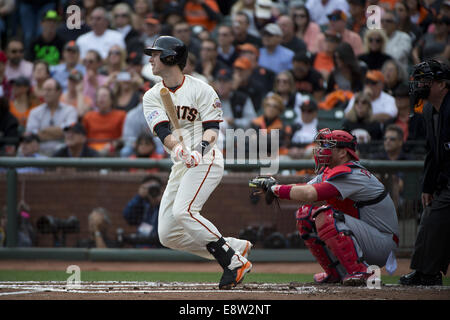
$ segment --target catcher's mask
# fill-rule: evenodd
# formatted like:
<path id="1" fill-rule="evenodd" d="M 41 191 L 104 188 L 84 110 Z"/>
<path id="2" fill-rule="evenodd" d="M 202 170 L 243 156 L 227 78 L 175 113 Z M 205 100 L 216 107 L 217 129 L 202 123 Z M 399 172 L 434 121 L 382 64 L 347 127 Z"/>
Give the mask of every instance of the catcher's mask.
<path id="1" fill-rule="evenodd" d="M 410 76 L 409 85 L 409 91 L 412 101 L 414 105 L 421 99 L 428 99 L 433 81 L 442 81 L 449 80 L 450 74 L 450 70 L 448 66 L 435 60 L 430 59 L 415 65 L 413 70 Z"/>
<path id="2" fill-rule="evenodd" d="M 325 167 L 329 165 L 331 161 L 332 151 L 333 148 L 345 148 L 346 150 L 354 160 L 359 161 L 359 157 L 356 153 L 356 146 L 357 142 L 356 137 L 345 131 L 341 130 L 334 130 L 332 131 L 328 128 L 326 128 L 321 130 L 316 134 L 315 139 L 316 146 L 313 151 L 315 163 L 315 171 L 318 172 L 320 168 Z"/>

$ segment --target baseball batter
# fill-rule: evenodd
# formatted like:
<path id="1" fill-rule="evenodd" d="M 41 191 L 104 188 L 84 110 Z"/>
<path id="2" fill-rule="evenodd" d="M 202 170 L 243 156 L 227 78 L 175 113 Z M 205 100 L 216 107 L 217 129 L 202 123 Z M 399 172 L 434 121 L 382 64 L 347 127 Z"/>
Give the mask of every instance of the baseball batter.
<path id="1" fill-rule="evenodd" d="M 150 128 L 161 140 L 174 161 L 166 188 L 162 198 L 159 214 L 158 232 L 161 243 L 167 247 L 192 253 L 210 259 L 215 258 L 225 271 L 219 283 L 219 289 L 229 289 L 237 285 L 252 268 L 252 264 L 246 259 L 252 244 L 247 241 L 230 237 L 224 238 L 216 227 L 208 220 L 200 214 L 203 205 L 220 182 L 223 174 L 224 166 L 222 153 L 216 146 L 219 124 L 222 120 L 222 113 L 220 101 L 214 89 L 205 82 L 182 73 L 187 57 L 187 47 L 179 39 L 168 36 L 161 36 L 155 40 L 153 46 L 144 50 L 145 54 L 151 56 L 150 61 L 154 75 L 160 75 L 163 80 L 146 92 L 143 98 L 143 110 L 145 118 Z M 175 130 L 167 115 L 159 91 L 164 87 L 169 89 L 181 130 Z M 179 142 L 183 140 L 185 147 Z"/>
<path id="2" fill-rule="evenodd" d="M 285 199 L 301 201 L 310 205 L 303 205 L 296 213 L 298 230 L 305 243 L 325 271 L 314 275 L 314 280 L 319 283 L 334 283 L 341 282 L 345 285 L 364 285 L 371 274 L 368 270 L 369 265 L 375 265 L 382 268 L 389 259 L 389 264 L 395 265 L 394 251 L 398 244 L 398 224 L 396 211 L 392 200 L 381 182 L 359 163 L 359 159 L 356 153 L 356 138 L 344 130 L 323 129 L 317 135 L 315 141 L 317 145 L 314 151 L 317 176 L 306 184 L 300 185 L 279 185 L 274 179 L 258 180 L 259 186 L 270 195 Z M 319 207 L 310 204 L 318 201 L 325 201 L 326 205 Z"/>

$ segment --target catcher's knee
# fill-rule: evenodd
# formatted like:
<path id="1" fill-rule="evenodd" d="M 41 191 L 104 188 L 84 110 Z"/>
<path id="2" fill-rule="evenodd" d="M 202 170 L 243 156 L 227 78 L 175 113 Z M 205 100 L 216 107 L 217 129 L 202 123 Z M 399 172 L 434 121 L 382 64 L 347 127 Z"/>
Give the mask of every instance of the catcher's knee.
<path id="1" fill-rule="evenodd" d="M 337 228 L 336 221 L 345 222 L 344 214 L 340 212 L 333 209 L 332 207 L 328 206 L 327 207 L 323 206 L 313 214 L 315 217 L 315 224 L 318 234 L 321 239 L 325 241 L 328 239 L 337 235 L 339 231 Z"/>
<path id="2" fill-rule="evenodd" d="M 303 236 L 312 232 L 313 232 L 314 228 L 314 221 L 312 215 L 312 213 L 315 207 L 311 205 L 304 205 L 298 209 L 296 213 L 296 223 L 298 231 L 301 236 Z"/>

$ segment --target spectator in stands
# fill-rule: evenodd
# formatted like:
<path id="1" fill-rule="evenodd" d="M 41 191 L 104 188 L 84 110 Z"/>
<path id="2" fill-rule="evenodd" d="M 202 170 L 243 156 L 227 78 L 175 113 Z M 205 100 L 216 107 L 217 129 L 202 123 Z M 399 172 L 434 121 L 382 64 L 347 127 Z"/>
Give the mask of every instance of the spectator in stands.
<path id="1" fill-rule="evenodd" d="M 41 60 L 36 60 L 34 63 L 33 68 L 32 85 L 32 89 L 35 95 L 39 98 L 41 102 L 44 102 L 44 90 L 43 86 L 46 80 L 50 78 L 51 77 L 50 72 L 49 64 L 45 61 Z"/>
<path id="2" fill-rule="evenodd" d="M 370 29 L 365 32 L 364 39 L 364 53 L 357 58 L 364 62 L 367 66 L 367 70 L 381 70 L 384 63 L 388 60 L 392 59 L 390 56 L 384 53 L 386 44 L 388 39 L 385 33 L 382 29 Z"/>
<path id="3" fill-rule="evenodd" d="M 287 139 L 290 135 L 290 127 L 284 126 L 284 125 L 281 119 L 281 116 L 284 110 L 284 106 L 283 99 L 277 94 L 272 94 L 263 99 L 263 114 L 252 121 L 251 127 L 257 131 L 255 132 L 260 132 L 258 139 L 262 137 L 260 130 L 262 129 L 267 130 L 267 143 L 268 149 L 272 145 L 270 142 L 272 130 L 278 130 L 279 138 L 279 149 L 280 154 L 287 154 L 287 147 L 286 149 L 288 143 Z M 273 150 L 269 149 L 268 153 L 272 155 L 272 151 Z M 261 141 L 258 141 L 259 146 Z"/>
<path id="4" fill-rule="evenodd" d="M 118 74 L 116 78 L 117 87 L 116 94 L 117 98 L 117 102 L 115 107 L 120 110 L 124 110 L 126 113 L 138 105 L 140 101 L 140 96 L 137 85 L 133 81 L 131 74 L 127 71 L 123 71 Z"/>
<path id="5" fill-rule="evenodd" d="M 234 63 L 233 68 L 233 89 L 246 93 L 251 99 L 256 112 L 258 113 L 261 108 L 263 98 L 267 92 L 265 89 L 266 88 L 264 82 L 252 81 L 252 76 L 253 70 L 251 61 L 246 57 L 242 56 L 237 59 Z"/>
<path id="6" fill-rule="evenodd" d="M 11 113 L 19 121 L 19 125 L 22 129 L 25 129 L 27 121 L 30 111 L 41 103 L 38 97 L 34 93 L 31 86 L 30 82 L 27 78 L 23 77 L 18 77 L 18 78 L 11 80 L 12 88 L 12 95 L 9 101 L 9 109 Z"/>
<path id="7" fill-rule="evenodd" d="M 80 56 L 79 48 L 74 40 L 67 42 L 62 53 L 63 58 L 63 62 L 55 66 L 51 66 L 50 69 L 51 76 L 55 79 L 62 85 L 63 91 L 67 90 L 68 83 L 68 79 L 70 72 L 74 69 L 84 75 L 85 71 L 85 67 L 79 62 Z"/>
<path id="8" fill-rule="evenodd" d="M 68 77 L 68 84 L 67 91 L 62 93 L 60 100 L 61 102 L 72 106 L 77 109 L 78 117 L 80 120 L 88 111 L 93 110 L 94 104 L 92 99 L 83 93 L 83 75 L 76 69 L 72 69 Z"/>
<path id="9" fill-rule="evenodd" d="M 161 21 L 155 17 L 156 16 L 149 14 L 144 21 L 144 25 L 143 32 L 140 38 L 141 41 L 145 47 L 151 47 L 156 39 L 160 36 L 162 32 L 162 28 Z"/>
<path id="10" fill-rule="evenodd" d="M 126 62 L 127 54 L 126 50 L 121 48 L 117 45 L 113 45 L 109 50 L 108 55 L 100 69 L 99 73 L 103 74 L 109 77 L 111 82 L 115 82 L 114 81 L 118 73 L 125 71 L 127 64 Z"/>
<path id="11" fill-rule="evenodd" d="M 269 23 L 263 28 L 262 32 L 262 36 L 263 46 L 260 50 L 258 64 L 276 73 L 292 69 L 292 60 L 294 55 L 293 51 L 281 45 L 283 34 L 282 30 L 277 24 L 273 23 Z"/>
<path id="12" fill-rule="evenodd" d="M 182 10 L 186 20 L 191 26 L 199 25 L 204 27 L 211 33 L 221 18 L 219 7 L 216 0 L 182 0 L 179 4 Z"/>
<path id="13" fill-rule="evenodd" d="M 134 12 L 134 14 L 132 14 L 132 24 L 133 28 L 137 30 L 139 33 L 143 34 L 145 31 L 145 21 L 148 16 L 148 15 L 152 14 L 154 10 L 153 1 L 145 0 L 134 0 L 133 6 Z"/>
<path id="14" fill-rule="evenodd" d="M 189 75 L 190 75 L 201 80 L 205 82 L 208 82 L 208 79 L 203 75 L 197 72 L 196 71 L 195 69 L 197 65 L 197 59 L 195 55 L 191 52 L 188 52 L 188 57 L 187 59 L 185 68 L 183 69 L 183 73 Z"/>
<path id="15" fill-rule="evenodd" d="M 330 74 L 334 68 L 334 53 L 337 47 L 342 41 L 342 36 L 335 31 L 327 29 L 324 33 L 325 41 L 324 50 L 319 52 L 314 56 L 313 65 L 314 69 L 320 72 L 325 81 L 327 81 Z"/>
<path id="16" fill-rule="evenodd" d="M 141 33 L 133 27 L 132 22 L 132 11 L 129 5 L 124 2 L 120 2 L 113 7 L 112 11 L 113 21 L 113 25 L 117 31 L 119 31 L 121 34 L 126 46 L 126 51 L 128 52 L 139 49 L 139 48 L 143 49 L 143 43 L 140 43 L 140 39 Z"/>
<path id="17" fill-rule="evenodd" d="M 363 92 L 358 92 L 355 96 L 353 107 L 345 115 L 345 119 L 342 125 L 343 129 L 349 132 L 358 129 L 366 131 L 370 141 L 364 141 L 368 142 L 373 140 L 378 141 L 382 139 L 383 133 L 380 122 L 373 119 L 372 103 L 369 95 Z"/>
<path id="18" fill-rule="evenodd" d="M 29 48 L 26 59 L 30 61 L 41 60 L 46 61 L 50 65 L 55 65 L 59 64 L 62 58 L 62 55 L 64 44 L 63 40 L 57 35 L 56 30 L 61 19 L 55 10 L 49 10 L 42 18 L 41 24 L 42 32 L 39 36 L 32 41 Z"/>
<path id="19" fill-rule="evenodd" d="M 337 90 L 356 92 L 363 90 L 363 74 L 358 61 L 356 58 L 352 48 L 347 42 L 343 42 L 338 45 L 334 53 L 334 63 L 335 67 L 329 77 L 327 87 L 327 93 Z"/>
<path id="20" fill-rule="evenodd" d="M 350 17 L 348 19 L 347 24 L 347 28 L 352 31 L 358 34 L 362 37 L 365 33 L 367 29 L 366 24 L 367 26 L 366 15 L 366 0 L 348 0 Z"/>
<path id="21" fill-rule="evenodd" d="M 383 65 L 381 69 L 385 79 L 385 86 L 383 90 L 392 96 L 397 87 L 402 83 L 408 80 L 406 74 L 398 62 L 394 58 L 386 61 Z"/>
<path id="22" fill-rule="evenodd" d="M 255 8 L 254 21 L 257 28 L 260 32 L 262 28 L 269 23 L 274 21 L 276 20 L 276 16 L 275 16 L 279 11 L 275 3 L 271 0 L 256 0 Z"/>
<path id="23" fill-rule="evenodd" d="M 292 6 L 290 11 L 295 27 L 295 34 L 297 38 L 302 39 L 305 43 L 309 52 L 314 53 L 318 53 L 318 43 L 317 41 L 321 32 L 319 25 L 311 20 L 308 9 L 303 5 L 294 5 L 292 1 L 291 4 Z"/>
<path id="24" fill-rule="evenodd" d="M 17 154 L 18 157 L 41 158 L 47 158 L 46 156 L 39 153 L 40 147 L 40 139 L 38 135 L 33 133 L 29 133 L 25 132 L 20 139 L 20 143 L 19 148 Z M 44 172 L 44 169 L 39 167 L 22 167 L 17 169 L 17 172 L 21 174 L 24 173 L 40 173 Z"/>
<path id="25" fill-rule="evenodd" d="M 396 125 L 401 128 L 403 132 L 402 136 L 404 141 L 414 141 L 425 140 L 426 134 L 426 130 L 423 115 L 419 113 L 415 113 L 410 103 L 409 88 L 407 83 L 403 82 L 396 88 L 393 94 L 398 111 L 397 116 L 393 119 L 385 123 L 385 125 L 392 123 Z"/>
<path id="26" fill-rule="evenodd" d="M 234 45 L 237 46 L 245 43 L 249 43 L 256 46 L 258 48 L 262 47 L 262 42 L 260 37 L 253 35 L 249 33 L 250 19 L 248 15 L 244 11 L 240 11 L 232 16 L 232 25 L 234 36 Z"/>
<path id="27" fill-rule="evenodd" d="M 429 26 L 432 22 L 432 14 L 424 5 L 421 0 L 407 0 L 407 4 L 409 9 L 410 14 L 410 18 L 412 22 L 420 27 L 423 34 L 427 32 Z"/>
<path id="28" fill-rule="evenodd" d="M 408 34 L 411 38 L 413 47 L 415 46 L 417 42 L 422 36 L 422 32 L 420 27 L 416 24 L 411 21 L 410 9 L 406 0 L 404 0 L 395 2 L 395 12 L 398 18 L 399 22 L 398 30 L 402 31 Z"/>
<path id="29" fill-rule="evenodd" d="M 295 25 L 292 18 L 287 15 L 282 15 L 277 19 L 277 23 L 283 33 L 281 45 L 291 50 L 296 53 L 308 50 L 307 49 L 305 42 L 300 38 L 297 37 L 295 31 Z"/>
<path id="30" fill-rule="evenodd" d="M 450 17 L 447 17 L 440 14 L 434 20 L 435 29 L 434 32 L 424 34 L 422 38 L 418 41 L 416 46 L 414 47 L 412 55 L 414 64 L 420 63 L 421 61 L 432 58 L 441 57 L 445 59 L 450 59 Z"/>
<path id="31" fill-rule="evenodd" d="M 257 27 L 255 23 L 256 0 L 238 0 L 236 1 L 235 1 L 231 8 L 230 12 L 230 16 L 233 17 L 239 12 L 244 12 L 247 16 L 249 21 L 249 25 L 248 32 L 252 35 L 259 38 L 260 37 L 258 28 Z"/>
<path id="32" fill-rule="evenodd" d="M 97 110 L 87 112 L 83 118 L 82 122 L 86 130 L 88 141 L 88 145 L 99 152 L 102 156 L 109 155 L 114 155 L 117 150 L 118 143 L 121 136 L 126 115 L 125 111 L 115 109 L 116 101 L 113 91 L 109 87 L 103 86 L 97 90 L 97 94 L 95 102 Z"/>
<path id="33" fill-rule="evenodd" d="M 310 53 L 306 52 L 300 52 L 295 55 L 293 59 L 293 66 L 292 73 L 294 78 L 296 90 L 302 94 L 306 94 L 311 96 L 317 101 L 321 101 L 324 95 L 325 90 L 324 85 L 324 81 L 321 73 L 315 69 L 312 65 L 312 58 Z"/>
<path id="34" fill-rule="evenodd" d="M 127 204 L 123 210 L 123 216 L 129 225 L 133 226 L 137 226 L 137 237 L 146 239 L 148 244 L 160 246 L 158 235 L 158 217 L 163 188 L 163 184 L 161 179 L 154 175 L 146 175 L 141 181 L 137 193 Z"/>
<path id="35" fill-rule="evenodd" d="M 77 245 L 78 247 L 95 248 L 111 248 L 118 247 L 117 241 L 110 239 L 108 233 L 111 223 L 110 214 L 108 210 L 102 207 L 97 207 L 92 210 L 88 217 L 88 227 L 89 239 L 83 240 L 78 241 Z"/>
<path id="36" fill-rule="evenodd" d="M 181 40 L 187 47 L 189 52 L 193 53 L 197 58 L 200 54 L 201 46 L 201 42 L 198 38 L 194 37 L 192 33 L 191 26 L 184 20 L 182 20 L 174 24 L 172 32 L 174 37 L 175 37 Z"/>
<path id="37" fill-rule="evenodd" d="M 76 109 L 72 106 L 67 105 L 60 102 L 60 97 L 62 93 L 62 89 L 59 83 L 54 78 L 48 78 L 43 85 L 44 91 L 44 103 L 31 110 L 28 119 L 25 131 L 37 134 L 41 140 L 40 149 L 40 153 L 49 156 L 51 155 L 61 146 L 63 137 L 63 128 L 76 122 L 78 115 Z"/>
<path id="38" fill-rule="evenodd" d="M 228 69 L 220 69 L 214 82 L 214 87 L 221 101 L 223 113 L 223 117 L 226 122 L 226 128 L 237 128 L 248 129 L 252 121 L 257 116 L 251 99 L 245 92 L 237 90 L 233 90 L 233 73 Z"/>
<path id="39" fill-rule="evenodd" d="M 8 80 L 11 80 L 21 76 L 28 78 L 31 81 L 33 70 L 33 63 L 28 61 L 24 59 L 24 45 L 22 41 L 15 38 L 9 40 L 6 50 L 7 60 L 6 64 L 5 75 Z"/>
<path id="40" fill-rule="evenodd" d="M 349 14 L 349 7 L 347 1 L 343 0 L 323 0 L 319 1 L 315 0 L 307 0 L 305 5 L 308 9 L 310 13 L 311 19 L 313 21 L 321 26 L 327 25 L 329 21 L 328 15 L 332 13 L 333 11 L 338 9 L 343 10 L 347 17 Z"/>
<path id="41" fill-rule="evenodd" d="M 19 136 L 20 138 L 19 129 L 19 123 L 15 116 L 10 113 L 9 109 L 9 105 L 8 100 L 4 97 L 0 97 L 0 134 L 3 139 L 0 140 L 0 156 L 15 156 L 19 142 Z M 4 139 L 10 139 L 7 141 Z"/>
<path id="42" fill-rule="evenodd" d="M 220 69 L 227 68 L 227 64 L 218 59 L 218 49 L 217 44 L 213 39 L 202 40 L 201 46 L 200 59 L 197 64 L 196 71 L 201 74 L 207 78 L 208 82 L 212 82 L 214 79 L 214 77 Z"/>
<path id="43" fill-rule="evenodd" d="M 8 80 L 5 75 L 5 71 L 7 62 L 7 58 L 6 54 L 2 51 L 0 49 L 0 97 L 6 97 L 8 100 L 10 96 L 10 86 Z"/>
<path id="44" fill-rule="evenodd" d="M 123 128 L 121 139 L 123 141 L 124 145 L 120 152 L 120 157 L 129 157 L 133 153 L 136 143 L 138 137 L 143 133 L 152 134 L 149 130 L 149 128 L 142 111 L 142 99 L 140 99 L 140 104 L 138 105 L 127 113 L 126 116 Z M 160 155 L 164 156 L 165 152 L 161 142 L 159 139 L 153 139 L 156 144 L 156 150 Z M 143 93 L 141 91 L 141 96 Z"/>
<path id="45" fill-rule="evenodd" d="M 218 54 L 217 58 L 226 64 L 231 68 L 234 62 L 238 56 L 238 53 L 235 46 L 233 45 L 234 39 L 232 27 L 227 25 L 222 25 L 218 27 L 217 34 Z"/>
<path id="46" fill-rule="evenodd" d="M 53 157 L 78 158 L 81 157 L 98 157 L 99 153 L 95 150 L 87 146 L 87 142 L 86 131 L 83 125 L 79 122 L 78 122 L 64 128 L 64 138 L 65 146 L 58 150 L 53 154 Z"/>
<path id="47" fill-rule="evenodd" d="M 155 140 L 154 140 L 152 135 L 146 132 L 142 132 L 138 137 L 134 148 L 134 152 L 128 157 L 131 159 L 137 159 L 137 158 L 158 160 L 164 158 L 164 156 L 157 152 Z M 130 168 L 129 172 L 141 172 L 152 173 L 160 171 L 158 168 L 151 168 L 147 169 L 141 168 L 140 169 L 134 168 Z"/>
<path id="48" fill-rule="evenodd" d="M 90 50 L 95 50 L 99 52 L 101 59 L 105 59 L 107 57 L 109 49 L 115 44 L 119 45 L 121 48 L 125 49 L 126 45 L 120 32 L 108 28 L 108 24 L 107 11 L 101 7 L 97 7 L 92 12 L 90 19 L 90 24 L 92 31 L 82 35 L 76 40 L 76 42 L 80 49 L 81 59 L 84 59 L 87 54 Z"/>
<path id="49" fill-rule="evenodd" d="M 394 12 L 390 11 L 386 11 L 382 16 L 381 23 L 382 21 L 382 26 L 385 31 L 388 38 L 385 49 L 385 54 L 387 54 L 398 61 L 402 67 L 405 72 L 407 72 L 410 55 L 411 55 L 412 45 L 411 37 L 406 33 L 402 31 L 399 31 L 397 27 L 399 22 L 397 17 Z"/>
<path id="50" fill-rule="evenodd" d="M 379 121 L 384 122 L 388 120 L 396 117 L 398 112 L 397 108 L 395 104 L 395 99 L 390 95 L 384 92 L 383 90 L 385 83 L 384 76 L 380 71 L 376 70 L 372 70 L 366 73 L 366 77 L 364 91 L 370 95 L 372 105 L 373 119 Z M 349 102 L 345 110 L 346 114 L 352 108 L 356 97 L 352 97 Z"/>
<path id="51" fill-rule="evenodd" d="M 313 142 L 318 129 L 318 106 L 313 100 L 309 99 L 305 99 L 301 105 L 296 110 L 298 114 L 294 124 L 292 126 L 292 134 L 290 140 L 290 148 L 298 148 L 301 150 L 295 150 L 296 158 L 303 154 L 307 150 L 303 148 Z M 293 153 L 293 150 L 290 150 L 291 157 Z"/>
<path id="52" fill-rule="evenodd" d="M 276 74 L 272 71 L 258 64 L 259 56 L 259 51 L 257 47 L 249 43 L 245 43 L 238 47 L 239 56 L 248 58 L 251 63 L 252 72 L 250 76 L 250 82 L 260 84 L 264 93 L 266 93 L 272 90 Z"/>
<path id="53" fill-rule="evenodd" d="M 341 10 L 336 10 L 328 15 L 329 21 L 328 29 L 340 34 L 342 38 L 342 42 L 350 44 L 356 56 L 363 54 L 364 50 L 362 41 L 360 35 L 346 28 L 347 20 L 347 15 Z M 319 47 L 319 51 L 325 51 L 325 45 L 322 34 L 318 39 Z"/>
<path id="54" fill-rule="evenodd" d="M 102 59 L 98 51 L 94 50 L 89 50 L 86 54 L 84 60 L 83 58 L 83 63 L 86 69 L 83 79 L 83 94 L 88 97 L 93 101 L 95 101 L 97 91 L 100 87 L 108 84 L 108 77 L 99 73 L 99 69 L 102 64 Z"/>
<path id="55" fill-rule="evenodd" d="M 305 97 L 301 93 L 296 90 L 294 79 L 290 71 L 284 71 L 277 74 L 273 87 L 273 91 L 269 92 L 268 96 L 274 93 L 279 95 L 283 100 L 284 106 L 284 110 L 281 116 L 284 125 L 291 125 L 297 116 L 299 115 L 300 107 L 304 103 Z"/>
<path id="56" fill-rule="evenodd" d="M 42 0 L 38 1 L 32 0 L 23 0 L 18 3 L 18 7 L 17 7 L 19 14 L 21 27 L 22 27 L 24 43 L 28 46 L 41 32 L 41 19 L 45 14 L 49 10 L 56 10 L 56 5 L 55 1 L 51 0 Z"/>

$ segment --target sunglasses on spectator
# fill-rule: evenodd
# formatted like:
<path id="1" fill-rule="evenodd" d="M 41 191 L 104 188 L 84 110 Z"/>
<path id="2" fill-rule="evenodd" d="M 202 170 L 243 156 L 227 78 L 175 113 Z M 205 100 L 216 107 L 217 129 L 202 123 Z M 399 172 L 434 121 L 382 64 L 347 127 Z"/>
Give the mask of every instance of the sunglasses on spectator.
<path id="1" fill-rule="evenodd" d="M 124 13 L 119 13 L 121 14 L 115 14 L 114 16 L 115 18 L 124 17 L 122 18 L 127 17 L 128 17 L 128 14 Z"/>
<path id="2" fill-rule="evenodd" d="M 289 80 L 287 79 L 276 79 L 276 82 L 279 83 L 289 83 Z"/>
<path id="3" fill-rule="evenodd" d="M 301 108 L 301 111 L 307 113 L 312 113 L 316 110 L 313 109 Z"/>
<path id="4" fill-rule="evenodd" d="M 380 38 L 369 38 L 369 42 L 371 43 L 373 42 L 378 43 L 378 44 L 382 42 L 382 39 Z"/>
<path id="5" fill-rule="evenodd" d="M 382 19 L 382 21 L 381 19 L 382 23 L 392 23 L 396 22 L 392 19 Z"/>
<path id="6" fill-rule="evenodd" d="M 336 15 L 337 16 L 333 16 L 329 17 L 329 21 L 337 21 L 341 20 L 341 17 Z"/>
<path id="7" fill-rule="evenodd" d="M 24 49 L 12 49 L 9 51 L 13 54 L 19 53 L 23 53 L 24 51 Z"/>
<path id="8" fill-rule="evenodd" d="M 279 108 L 278 104 L 268 103 L 264 106 L 273 108 L 278 109 Z"/>
<path id="9" fill-rule="evenodd" d="M 366 100 L 355 100 L 355 103 L 361 103 L 370 104 L 370 101 Z"/>
<path id="10" fill-rule="evenodd" d="M 110 51 L 109 54 L 111 55 L 115 54 L 113 55 L 121 55 L 121 52 L 117 50 L 113 50 L 115 51 Z"/>
<path id="11" fill-rule="evenodd" d="M 336 37 L 330 36 L 326 36 L 325 39 L 326 41 L 335 42 L 333 43 L 338 43 L 341 41 Z"/>
<path id="12" fill-rule="evenodd" d="M 95 62 L 95 61 L 90 59 L 86 59 L 82 61 L 86 64 L 91 64 Z"/>
<path id="13" fill-rule="evenodd" d="M 375 85 L 379 83 L 376 81 L 372 81 L 374 80 L 367 79 L 365 82 L 365 84 L 370 85 Z"/>
<path id="14" fill-rule="evenodd" d="M 384 137 L 384 141 L 394 141 L 399 140 L 397 138 L 393 137 Z"/>
<path id="15" fill-rule="evenodd" d="M 294 19 L 295 18 L 299 17 L 300 18 L 305 18 L 308 16 L 305 14 L 293 14 Z"/>

